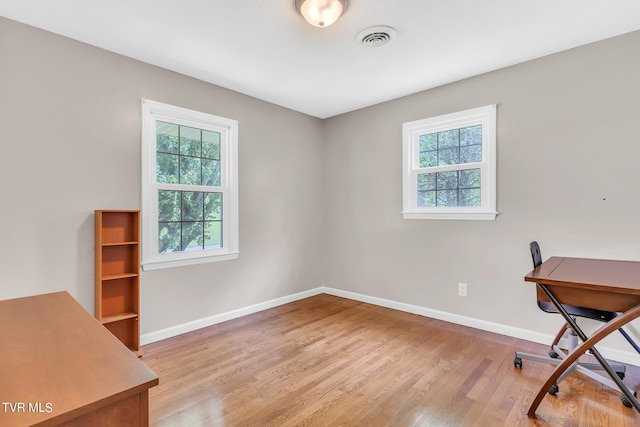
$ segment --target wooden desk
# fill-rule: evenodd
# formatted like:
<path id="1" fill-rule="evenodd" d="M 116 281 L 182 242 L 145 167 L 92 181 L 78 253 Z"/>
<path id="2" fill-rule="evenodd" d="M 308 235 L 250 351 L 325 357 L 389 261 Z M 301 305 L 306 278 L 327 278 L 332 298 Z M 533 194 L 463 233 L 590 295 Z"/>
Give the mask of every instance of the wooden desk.
<path id="1" fill-rule="evenodd" d="M 536 282 L 538 289 L 538 298 L 552 302 L 583 342 L 557 366 L 534 400 L 528 412 L 528 416 L 533 418 L 537 408 L 549 389 L 558 379 L 581 355 L 590 350 L 605 370 L 635 408 L 640 412 L 640 404 L 631 391 L 626 387 L 594 346 L 607 335 L 640 316 L 640 262 L 558 257 L 551 257 L 524 277 L 525 281 Z M 561 304 L 577 306 L 621 313 L 620 315 L 600 328 L 589 338 L 566 312 Z"/>
<path id="2" fill-rule="evenodd" d="M 0 301 L 0 426 L 84 426 L 101 427 L 148 426 L 148 389 L 158 384 L 158 377 L 66 292 Z"/>

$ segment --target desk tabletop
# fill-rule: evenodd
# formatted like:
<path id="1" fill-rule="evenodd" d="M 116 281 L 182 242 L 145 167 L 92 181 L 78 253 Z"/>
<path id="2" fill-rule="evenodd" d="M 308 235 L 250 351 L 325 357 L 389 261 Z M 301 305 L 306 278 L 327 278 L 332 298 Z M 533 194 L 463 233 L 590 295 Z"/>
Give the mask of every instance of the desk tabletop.
<path id="1" fill-rule="evenodd" d="M 630 295 L 640 295 L 640 262 L 634 261 L 627 261 L 562 257 L 551 257 L 538 267 L 525 276 L 525 281 L 535 282 L 549 285 L 578 288 L 602 291 L 609 293 L 618 293 Z"/>
<path id="2" fill-rule="evenodd" d="M 0 425 L 7 427 L 21 425 L 52 425 L 74 418 L 121 399 L 131 396 L 158 384 L 158 377 L 65 291 L 43 295 L 0 301 Z"/>

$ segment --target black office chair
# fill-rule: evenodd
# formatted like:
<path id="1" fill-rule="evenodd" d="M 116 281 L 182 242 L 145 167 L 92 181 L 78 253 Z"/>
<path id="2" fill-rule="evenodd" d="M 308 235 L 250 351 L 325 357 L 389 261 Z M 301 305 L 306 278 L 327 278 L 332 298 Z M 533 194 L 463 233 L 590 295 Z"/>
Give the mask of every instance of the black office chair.
<path id="1" fill-rule="evenodd" d="M 522 369 L 522 359 L 556 365 L 560 364 L 563 358 L 578 346 L 578 338 L 571 328 L 566 322 L 554 339 L 548 357 L 520 352 L 516 352 L 513 365 Z M 591 371 L 604 369 L 599 363 L 576 363 L 564 373 L 548 392 L 554 396 L 559 390 L 558 385 L 567 375 L 576 370 L 612 388 L 619 389 L 613 381 Z M 586 318 L 603 322 L 607 322 L 617 317 L 619 313 L 572 306 L 562 305 L 573 319 L 577 317 Z M 541 251 L 537 242 L 533 241 L 529 244 L 534 268 L 538 268 L 542 263 Z M 548 313 L 559 313 L 556 307 L 549 301 L 540 298 L 543 294 L 538 289 L 538 305 L 541 310 Z M 626 366 L 621 364 L 610 365 L 622 380 L 625 376 Z M 559 348 L 558 344 L 568 330 L 569 348 L 566 352 Z M 619 331 L 639 354 L 640 348 L 621 327 Z M 632 406 L 624 394 L 621 399 L 627 408 Z"/>

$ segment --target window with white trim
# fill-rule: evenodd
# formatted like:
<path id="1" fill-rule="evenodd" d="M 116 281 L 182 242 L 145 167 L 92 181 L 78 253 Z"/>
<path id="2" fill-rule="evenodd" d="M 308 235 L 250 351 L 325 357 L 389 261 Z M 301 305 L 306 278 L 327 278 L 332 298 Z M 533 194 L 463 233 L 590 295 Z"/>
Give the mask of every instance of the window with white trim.
<path id="1" fill-rule="evenodd" d="M 496 214 L 496 105 L 491 105 L 411 122 L 403 124 L 403 217 L 407 219 L 495 220 Z"/>
<path id="2" fill-rule="evenodd" d="M 189 265 L 222 260 L 238 258 L 238 203 L 237 160 L 238 126 L 237 121 L 179 107 L 142 99 L 142 265 L 144 270 L 149 270 Z"/>

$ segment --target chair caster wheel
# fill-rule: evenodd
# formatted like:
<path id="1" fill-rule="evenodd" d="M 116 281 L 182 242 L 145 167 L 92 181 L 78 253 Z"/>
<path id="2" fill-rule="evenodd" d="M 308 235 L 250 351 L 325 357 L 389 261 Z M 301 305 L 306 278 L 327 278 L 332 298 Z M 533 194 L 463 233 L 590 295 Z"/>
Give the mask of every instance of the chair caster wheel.
<path id="1" fill-rule="evenodd" d="M 625 372 L 616 372 L 616 373 L 620 379 L 620 380 L 624 380 L 625 376 Z"/>
<path id="2" fill-rule="evenodd" d="M 522 369 L 522 359 L 517 357 L 515 358 L 514 359 L 514 366 L 517 368 Z"/>
<path id="3" fill-rule="evenodd" d="M 632 404 L 630 400 L 628 399 L 626 395 L 622 394 L 620 397 L 621 400 L 624 406 L 628 408 L 632 408 Z M 633 396 L 637 398 L 637 392 L 635 391 L 633 391 Z"/>
<path id="4" fill-rule="evenodd" d="M 557 384 L 555 384 L 551 386 L 548 392 L 550 394 L 554 396 L 559 392 L 559 388 Z"/>
<path id="5" fill-rule="evenodd" d="M 623 394 L 620 397 L 621 400 L 623 405 L 628 408 L 632 408 L 632 405 L 630 401 L 627 397 L 627 396 Z"/>
<path id="6" fill-rule="evenodd" d="M 553 350 L 550 350 L 548 353 L 549 357 L 556 359 L 557 359 L 559 355 L 558 354 L 558 353 Z"/>

